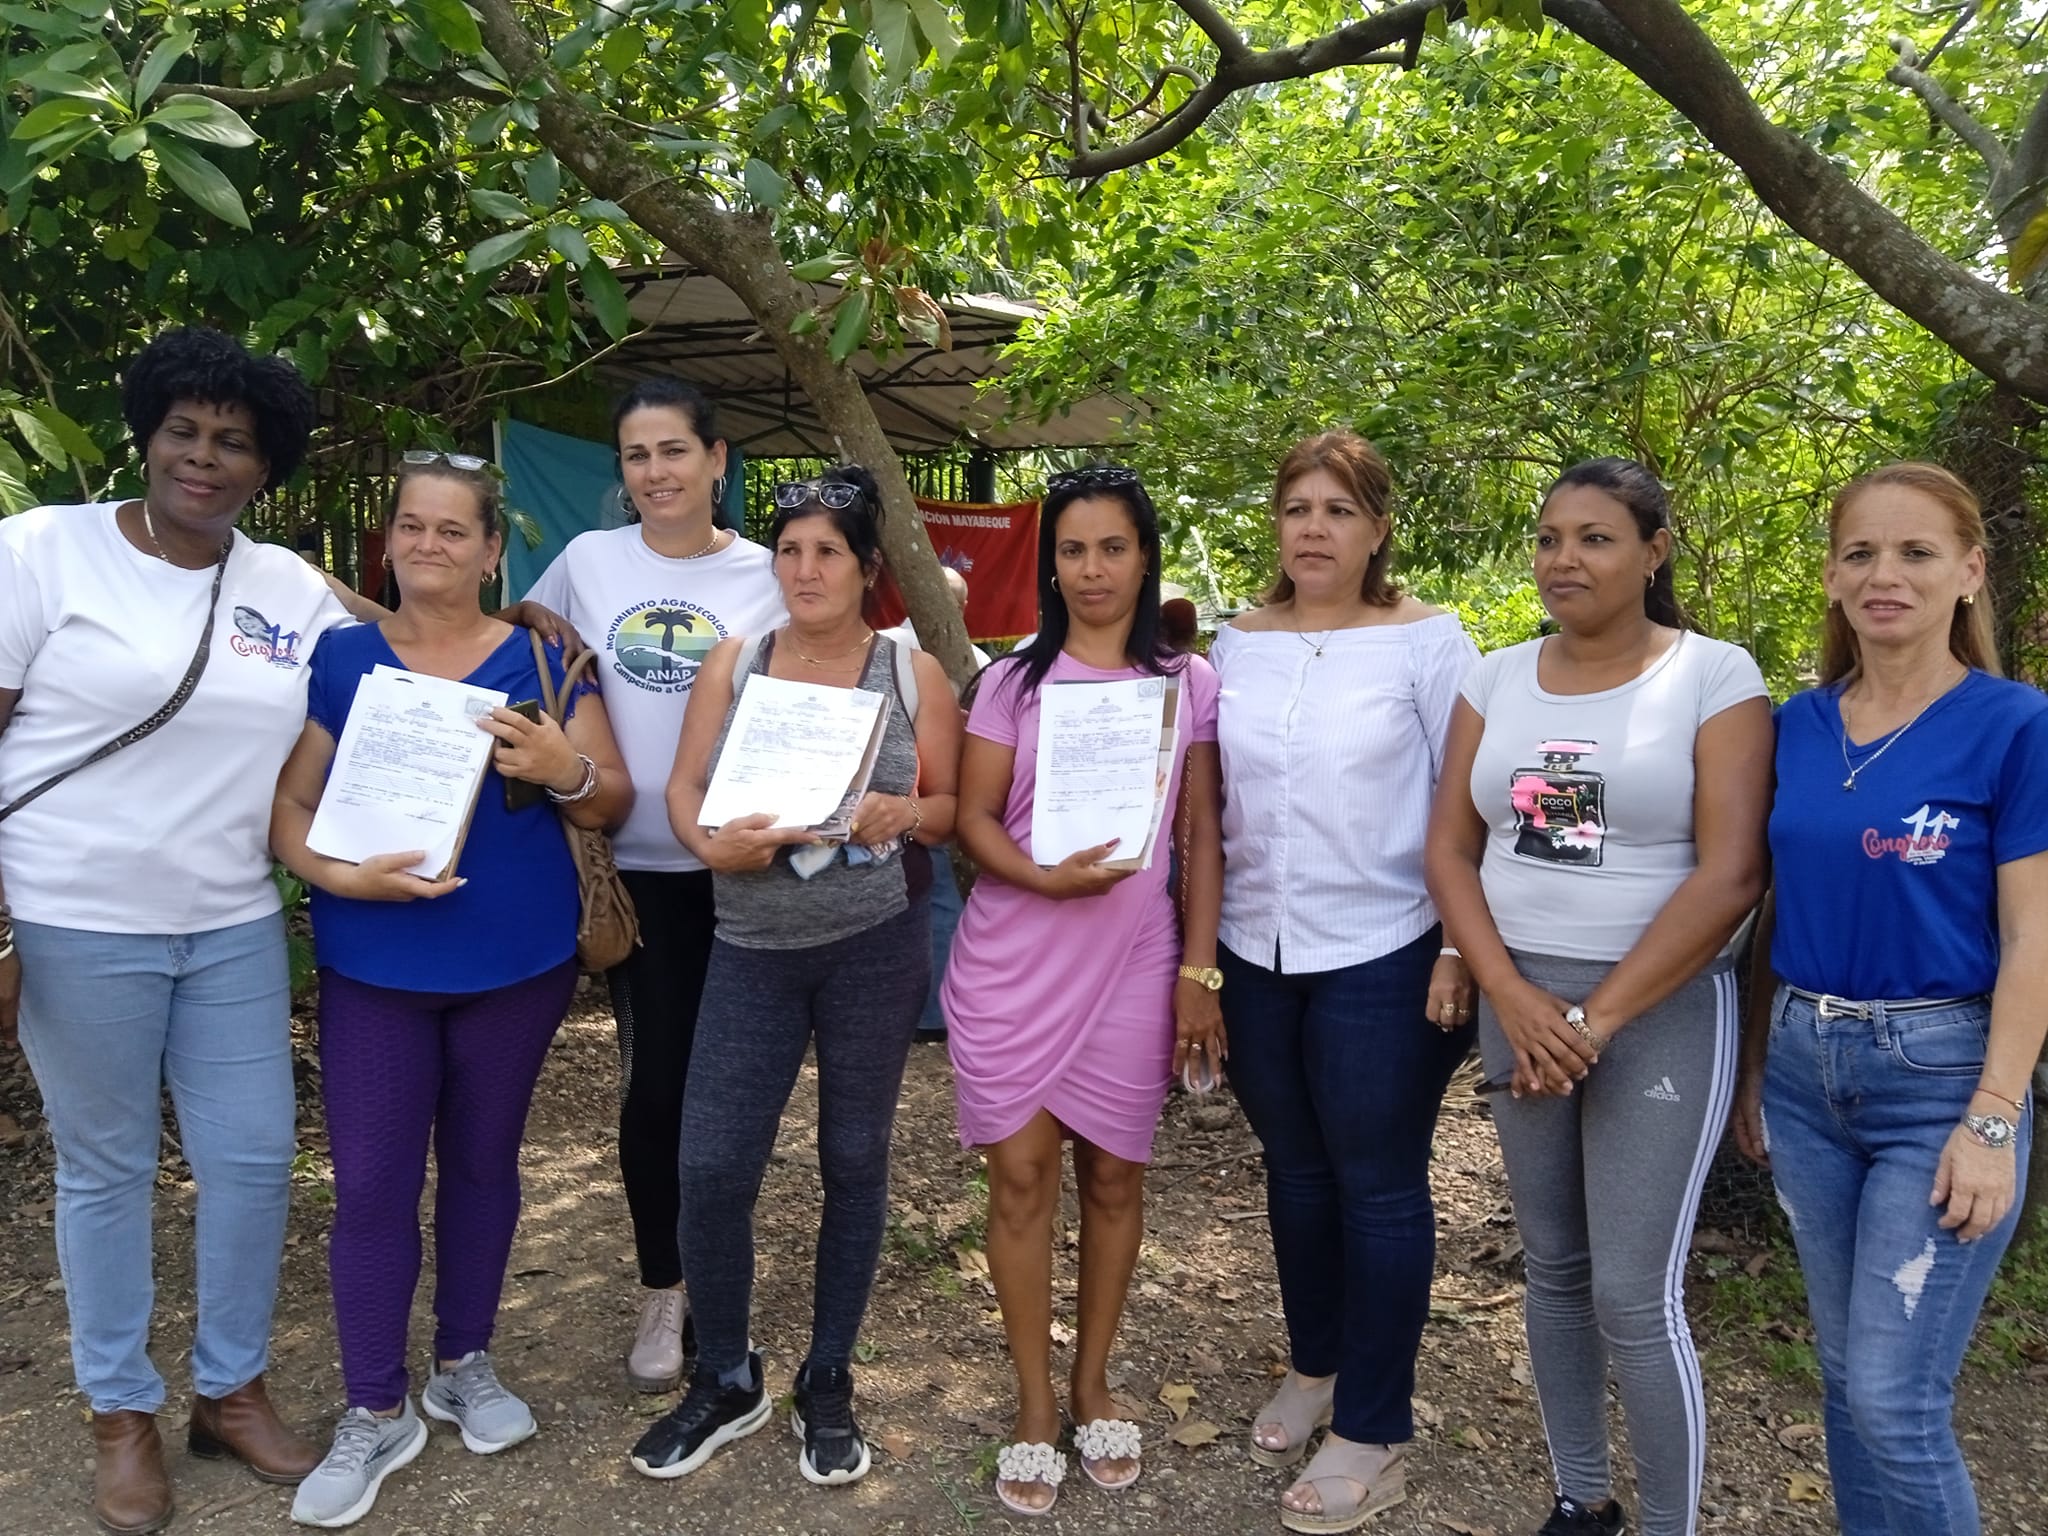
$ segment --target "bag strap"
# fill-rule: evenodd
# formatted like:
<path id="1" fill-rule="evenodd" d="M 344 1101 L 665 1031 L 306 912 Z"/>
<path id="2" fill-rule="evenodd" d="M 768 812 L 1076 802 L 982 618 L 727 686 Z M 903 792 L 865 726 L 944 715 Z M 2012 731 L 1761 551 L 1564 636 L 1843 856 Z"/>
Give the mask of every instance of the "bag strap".
<path id="1" fill-rule="evenodd" d="M 597 653 L 589 647 L 566 660 L 561 684 L 557 687 L 552 680 L 545 644 L 537 631 L 529 629 L 528 633 L 533 651 L 543 709 L 557 724 L 566 727 L 566 711 L 579 675 L 594 668 Z"/>
<path id="2" fill-rule="evenodd" d="M 893 667 L 896 690 L 914 731 L 917 720 L 919 705 L 919 688 L 912 659 L 912 648 L 890 636 L 890 642 L 893 648 Z"/>
<path id="3" fill-rule="evenodd" d="M 74 774 L 147 737 L 170 721 L 189 701 L 210 658 L 212 638 L 220 593 L 233 543 L 232 533 L 216 566 L 206 618 L 197 647 L 185 673 L 169 699 L 145 720 L 126 730 L 71 767 L 54 774 L 0 809 L 1 822 Z"/>

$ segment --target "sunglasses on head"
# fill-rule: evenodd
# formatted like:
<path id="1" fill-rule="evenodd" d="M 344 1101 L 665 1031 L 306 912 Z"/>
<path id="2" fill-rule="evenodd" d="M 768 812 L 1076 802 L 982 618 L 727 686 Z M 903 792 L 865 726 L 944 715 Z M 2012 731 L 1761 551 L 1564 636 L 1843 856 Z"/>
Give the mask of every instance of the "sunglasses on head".
<path id="1" fill-rule="evenodd" d="M 444 464 L 451 468 L 465 472 L 484 472 L 496 476 L 502 473 L 496 465 L 488 459 L 473 455 L 428 449 L 410 449 L 401 454 L 401 462 L 408 465 Z"/>
<path id="2" fill-rule="evenodd" d="M 811 480 L 779 483 L 773 489 L 773 503 L 778 509 L 794 510 L 814 501 L 831 510 L 843 510 L 852 506 L 863 497 L 861 486 L 841 481 Z"/>
<path id="3" fill-rule="evenodd" d="M 1057 493 L 1069 490 L 1104 490 L 1139 486 L 1140 478 L 1137 472 L 1125 467 L 1113 465 L 1092 465 L 1081 468 L 1057 472 L 1048 478 L 1047 487 L 1049 493 Z"/>

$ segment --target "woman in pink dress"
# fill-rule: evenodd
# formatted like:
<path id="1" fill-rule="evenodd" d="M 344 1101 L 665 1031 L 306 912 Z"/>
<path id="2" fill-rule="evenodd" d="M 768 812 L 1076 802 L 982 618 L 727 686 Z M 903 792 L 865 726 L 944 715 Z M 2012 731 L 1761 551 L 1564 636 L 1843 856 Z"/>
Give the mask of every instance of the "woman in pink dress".
<path id="1" fill-rule="evenodd" d="M 990 1190 L 987 1251 L 1019 1386 L 1014 1434 L 999 1454 L 997 1495 L 1015 1513 L 1049 1511 L 1065 1471 L 1051 1370 L 1051 1229 L 1060 1189 L 1063 1142 L 1072 1140 L 1081 1214 L 1077 1341 L 1069 1385 L 1076 1449 L 1089 1479 L 1107 1490 L 1127 1487 L 1139 1477 L 1139 1428 L 1115 1415 L 1105 1370 L 1143 1232 L 1143 1173 L 1172 1073 L 1212 1079 L 1224 1052 L 1215 952 L 1222 875 L 1215 675 L 1203 658 L 1177 656 L 1161 640 L 1158 517 L 1135 472 L 1106 465 L 1053 476 L 1042 504 L 1039 561 L 1041 629 L 1033 641 L 986 672 L 966 728 L 956 835 L 982 869 L 958 928 L 941 998 L 949 1026 L 962 1144 L 986 1150 Z M 1112 867 L 1140 852 L 1113 842 L 1079 851 L 1046 869 L 1033 858 L 1032 836 L 1040 693 L 1047 684 L 1149 678 L 1178 681 L 1178 733 L 1157 847 L 1148 868 Z"/>

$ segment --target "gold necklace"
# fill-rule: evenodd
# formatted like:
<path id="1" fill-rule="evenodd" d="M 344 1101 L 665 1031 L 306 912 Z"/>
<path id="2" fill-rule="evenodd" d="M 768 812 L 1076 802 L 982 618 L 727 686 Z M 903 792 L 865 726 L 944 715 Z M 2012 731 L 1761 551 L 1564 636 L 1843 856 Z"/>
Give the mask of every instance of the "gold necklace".
<path id="1" fill-rule="evenodd" d="M 1846 698 L 1838 702 L 1838 714 L 1842 721 L 1840 744 L 1843 763 L 1847 774 L 1842 784 L 1844 791 L 1854 791 L 1857 777 L 1872 765 L 1916 723 L 1937 702 L 1953 689 L 1953 684 L 1934 695 L 1908 720 L 1889 735 L 1862 763 L 1851 766 L 1849 728 L 1846 709 Z"/>
<path id="2" fill-rule="evenodd" d="M 709 542 L 701 548 L 687 555 L 676 558 L 684 560 L 693 560 L 704 556 L 712 552 L 718 546 L 720 538 L 724 530 L 714 526 Z"/>
<path id="3" fill-rule="evenodd" d="M 164 550 L 159 537 L 155 534 L 146 498 L 141 501 L 142 515 L 145 533 L 152 546 L 151 552 L 160 560 L 179 569 L 190 569 L 178 566 Z M 232 532 L 229 533 L 217 558 L 225 558 L 232 544 Z"/>
<path id="4" fill-rule="evenodd" d="M 861 641 L 845 650 L 824 658 L 817 658 L 806 654 L 796 642 L 792 632 L 791 647 L 803 661 L 814 666 L 822 666 L 828 663 L 841 660 L 860 651 L 871 643 L 875 636 L 875 631 L 869 630 Z"/>

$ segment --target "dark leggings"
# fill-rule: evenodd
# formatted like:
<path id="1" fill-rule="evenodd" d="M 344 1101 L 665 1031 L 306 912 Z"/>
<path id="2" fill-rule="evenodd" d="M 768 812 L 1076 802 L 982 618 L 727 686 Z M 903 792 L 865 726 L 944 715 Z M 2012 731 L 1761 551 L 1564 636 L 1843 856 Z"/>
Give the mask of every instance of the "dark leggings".
<path id="1" fill-rule="evenodd" d="M 778 1128 L 807 1049 L 814 1040 L 819 1064 L 818 1155 L 824 1194 L 816 1253 L 810 1362 L 819 1367 L 848 1366 L 873 1281 L 886 1222 L 889 1145 L 904 1065 L 929 982 L 929 907 L 921 900 L 899 915 L 845 939 L 806 949 L 766 950 L 716 943 L 705 992 L 684 1111 L 681 1149 L 682 1247 L 703 1369 L 726 1374 L 746 1361 L 754 1264 L 753 1213 Z"/>
<path id="2" fill-rule="evenodd" d="M 650 1288 L 671 1288 L 684 1278 L 678 1246 L 679 1194 L 677 1160 L 685 1085 L 715 928 L 710 871 L 672 872 L 621 870 L 639 920 L 642 944 L 607 975 L 618 1032 L 622 1079 L 619 1125 L 619 1163 L 633 1225 L 641 1284 Z"/>
<path id="3" fill-rule="evenodd" d="M 406 1331 L 423 1258 L 419 1216 L 430 1134 L 437 1173 L 434 1223 L 436 1356 L 450 1361 L 489 1345 L 520 1207 L 519 1153 L 532 1091 L 575 988 L 578 969 L 570 959 L 532 978 L 484 993 L 444 994 L 396 990 L 353 981 L 327 968 L 320 972 L 319 1058 L 337 1201 L 330 1242 L 330 1275 L 348 1404 L 380 1411 L 397 1406 L 408 1390 Z"/>

